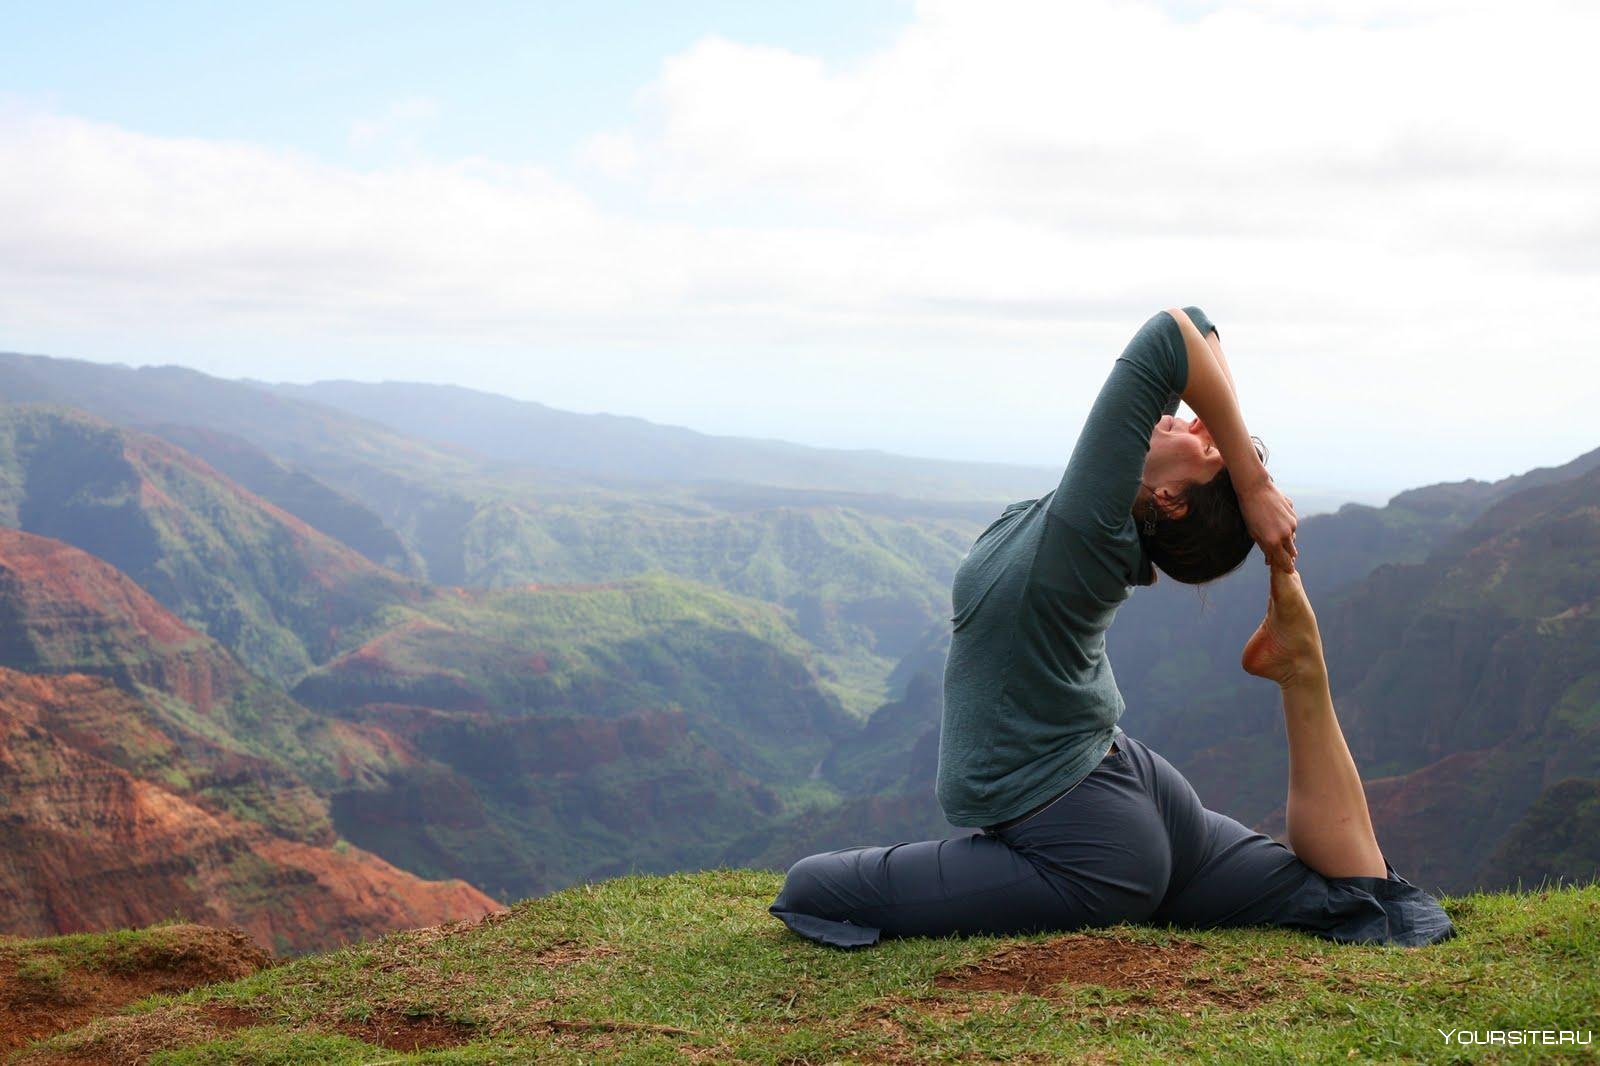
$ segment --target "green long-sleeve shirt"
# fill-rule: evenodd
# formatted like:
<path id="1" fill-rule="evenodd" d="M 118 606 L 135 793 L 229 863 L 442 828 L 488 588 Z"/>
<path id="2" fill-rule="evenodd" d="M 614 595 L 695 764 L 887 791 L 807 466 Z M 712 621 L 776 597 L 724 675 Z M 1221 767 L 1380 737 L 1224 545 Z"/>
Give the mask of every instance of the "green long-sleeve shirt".
<path id="1" fill-rule="evenodd" d="M 1018 817 L 1080 781 L 1104 758 L 1125 705 L 1106 655 L 1104 634 L 1134 586 L 1153 583 L 1153 568 L 1138 537 L 1132 513 L 1152 432 L 1161 415 L 1175 412 L 1188 377 L 1187 349 L 1177 322 L 1163 310 L 1147 321 L 1116 361 L 1089 414 L 1058 488 L 1040 499 L 1013 503 L 977 539 L 953 579 L 953 636 L 946 667 L 937 792 L 947 818 L 957 826 L 987 826 Z M 1215 328 L 1199 308 L 1184 308 L 1202 335 Z"/>

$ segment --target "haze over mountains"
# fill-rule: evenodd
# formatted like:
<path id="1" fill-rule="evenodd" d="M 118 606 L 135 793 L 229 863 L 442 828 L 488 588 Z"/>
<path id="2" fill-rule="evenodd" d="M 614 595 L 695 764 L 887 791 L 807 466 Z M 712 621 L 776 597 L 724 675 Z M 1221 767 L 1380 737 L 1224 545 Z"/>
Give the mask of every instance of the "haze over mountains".
<path id="1" fill-rule="evenodd" d="M 733 863 L 783 864 L 812 849 L 942 832 L 932 789 L 950 577 L 969 543 L 1003 503 L 1053 488 L 1057 471 L 825 451 L 584 415 L 439 386 L 256 386 L 173 368 L 140 369 L 0 354 L 0 775 L 0 847 L 24 859 L 0 885 L 1 932 L 58 932 L 147 918 L 139 900 L 167 898 L 190 916 L 237 921 L 274 946 L 297 949 L 457 915 L 590 878 Z M 1323 626 L 1338 702 L 1392 862 L 1415 881 L 1454 890 L 1600 870 L 1592 812 L 1600 786 L 1600 569 L 1600 449 L 1557 469 L 1405 492 L 1381 508 L 1352 504 L 1301 523 L 1302 570 Z M 1188 772 L 1208 805 L 1271 827 L 1287 773 L 1274 691 L 1238 671 L 1238 653 L 1265 603 L 1263 568 L 1256 558 L 1200 595 L 1166 580 L 1132 598 L 1108 639 L 1129 710 L 1122 723 Z M 181 858 L 160 870 L 140 857 L 167 848 Z"/>

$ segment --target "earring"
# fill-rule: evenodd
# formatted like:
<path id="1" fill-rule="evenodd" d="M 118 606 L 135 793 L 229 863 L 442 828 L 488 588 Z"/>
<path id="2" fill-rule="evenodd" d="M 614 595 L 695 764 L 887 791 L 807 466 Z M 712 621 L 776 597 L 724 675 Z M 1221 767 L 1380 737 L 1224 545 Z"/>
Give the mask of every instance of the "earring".
<path id="1" fill-rule="evenodd" d="M 1156 518 L 1157 510 L 1154 501 L 1152 500 L 1142 526 L 1142 532 L 1148 536 L 1154 534 L 1156 527 Z"/>

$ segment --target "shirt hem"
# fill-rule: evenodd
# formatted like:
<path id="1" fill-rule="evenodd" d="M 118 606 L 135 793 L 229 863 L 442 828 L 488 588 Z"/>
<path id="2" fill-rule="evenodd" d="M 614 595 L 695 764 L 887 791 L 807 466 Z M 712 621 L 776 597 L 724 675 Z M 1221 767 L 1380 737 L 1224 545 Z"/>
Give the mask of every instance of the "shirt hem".
<path id="1" fill-rule="evenodd" d="M 1116 737 L 1117 726 L 1106 729 L 1104 740 L 1098 742 L 1086 753 L 1089 757 L 1078 764 L 1074 764 L 1075 768 L 1048 779 L 1042 784 L 994 813 L 984 810 L 970 813 L 966 812 L 944 810 L 946 820 L 954 826 L 964 828 L 981 828 L 999 824 L 1024 815 L 1052 797 L 1076 787 L 1106 756 Z"/>

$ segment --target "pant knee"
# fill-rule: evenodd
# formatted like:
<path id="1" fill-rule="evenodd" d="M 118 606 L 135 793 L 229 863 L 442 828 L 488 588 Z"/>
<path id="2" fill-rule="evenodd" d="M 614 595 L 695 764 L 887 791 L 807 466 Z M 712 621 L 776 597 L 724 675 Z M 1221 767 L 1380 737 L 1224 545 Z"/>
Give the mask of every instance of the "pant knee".
<path id="1" fill-rule="evenodd" d="M 787 872 L 784 884 L 772 906 L 776 909 L 828 918 L 837 901 L 831 886 L 835 879 L 837 859 L 833 853 L 822 853 L 809 856 L 798 861 Z"/>

